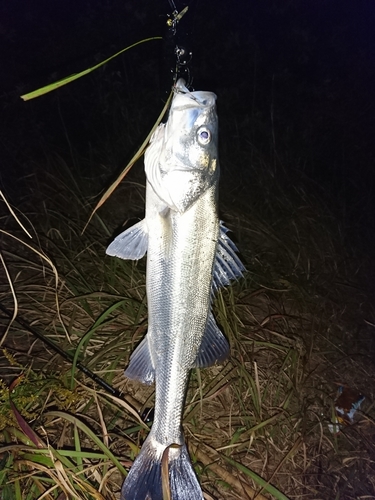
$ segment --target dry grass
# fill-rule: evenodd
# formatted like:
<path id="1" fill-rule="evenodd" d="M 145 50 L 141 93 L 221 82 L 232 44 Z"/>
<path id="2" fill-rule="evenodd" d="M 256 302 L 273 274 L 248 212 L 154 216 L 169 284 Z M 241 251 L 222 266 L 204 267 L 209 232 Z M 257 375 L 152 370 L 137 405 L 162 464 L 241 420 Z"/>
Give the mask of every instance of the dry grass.
<path id="1" fill-rule="evenodd" d="M 363 9 L 331 9 L 330 3 L 320 5 L 319 22 L 306 22 L 306 9 L 297 2 L 242 2 L 249 10 L 201 2 L 192 22 L 195 83 L 218 93 L 222 174 L 221 201 L 222 218 L 232 230 L 248 271 L 244 280 L 221 292 L 215 305 L 216 315 L 231 344 L 231 358 L 223 365 L 192 373 L 184 420 L 188 446 L 207 499 L 225 500 L 255 498 L 285 498 L 307 500 L 353 500 L 375 498 L 374 303 L 370 290 L 372 251 L 364 258 L 350 240 L 350 234 L 374 235 L 373 143 L 371 97 L 372 66 L 362 51 L 348 50 L 348 40 L 367 40 L 366 31 L 352 31 L 351 26 L 362 26 Z M 111 184 L 119 165 L 125 165 L 151 128 L 160 110 L 165 88 L 156 84 L 162 49 L 152 44 L 113 62 L 104 69 L 35 102 L 21 105 L 19 94 L 32 89 L 35 81 L 74 74 L 115 52 L 112 47 L 153 34 L 161 21 L 159 5 L 129 9 L 129 2 L 96 2 L 74 20 L 79 28 L 76 34 L 51 20 L 38 24 L 39 43 L 16 43 L 5 33 L 0 135 L 2 154 L 0 181 L 8 200 L 16 200 L 12 210 L 33 238 L 29 238 L 5 203 L 0 200 L 0 305 L 22 320 L 22 324 L 0 313 L 0 500 L 119 499 L 122 481 L 148 431 L 139 414 L 153 405 L 153 390 L 122 377 L 131 351 L 147 330 L 144 261 L 135 264 L 105 257 L 105 248 L 114 233 L 143 216 L 145 191 L 141 164 L 135 168 L 81 234 L 101 191 Z M 335 415 L 335 402 L 340 385 L 366 396 L 352 424 L 333 435 L 328 426 Z M 64 350 L 69 362 L 29 332 L 27 324 Z M 110 393 L 78 369 L 83 365 L 114 389 Z M 63 36 L 58 44 L 45 42 L 59 25 Z M 337 214 L 353 231 L 347 235 L 337 220 Z M 302 179 L 304 174 L 317 180 L 315 185 Z"/>
<path id="2" fill-rule="evenodd" d="M 231 357 L 224 365 L 192 373 L 184 420 L 189 448 L 207 498 L 226 499 L 269 498 L 306 499 L 344 499 L 371 498 L 375 487 L 375 436 L 373 340 L 374 312 L 356 269 L 341 246 L 339 233 L 319 202 L 300 190 L 292 200 L 280 187 L 275 188 L 272 205 L 250 205 L 243 196 L 222 201 L 223 216 L 233 230 L 248 270 L 245 279 L 220 293 L 215 305 L 216 316 L 231 344 Z M 1 426 L 0 481 L 4 500 L 45 498 L 118 499 L 123 473 L 131 464 L 148 430 L 136 413 L 153 404 L 153 390 L 127 380 L 121 375 L 133 348 L 147 330 L 143 261 L 135 264 L 105 257 L 104 251 L 110 235 L 119 227 L 125 214 L 142 217 L 144 190 L 136 172 L 123 184 L 105 209 L 95 216 L 84 235 L 80 234 L 94 203 L 86 199 L 66 165 L 58 159 L 62 176 L 57 176 L 56 162 L 41 175 L 27 179 L 28 194 L 18 208 L 17 215 L 34 238 L 30 240 L 3 203 L 1 217 L 1 251 L 15 291 L 14 297 L 2 269 L 1 304 L 12 312 L 16 295 L 19 316 L 66 351 L 73 361 L 68 363 L 14 321 L 3 343 L 0 422 Z M 332 418 L 337 390 L 340 385 L 355 389 L 366 397 L 351 426 L 344 427 L 339 434 L 332 434 L 327 426 Z M 122 400 L 105 392 L 76 369 L 78 361 L 125 395 Z M 9 397 L 7 385 L 23 372 L 24 377 Z M 42 441 L 33 444 L 29 423 Z M 10 323 L 4 315 L 1 324 L 3 334 Z M 270 178 L 261 180 L 271 190 Z"/>

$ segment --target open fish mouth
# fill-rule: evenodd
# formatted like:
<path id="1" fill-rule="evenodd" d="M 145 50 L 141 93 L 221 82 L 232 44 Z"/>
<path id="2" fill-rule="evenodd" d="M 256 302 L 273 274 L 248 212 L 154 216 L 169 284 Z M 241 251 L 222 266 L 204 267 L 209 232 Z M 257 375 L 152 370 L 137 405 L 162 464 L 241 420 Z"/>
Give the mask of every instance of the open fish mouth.
<path id="1" fill-rule="evenodd" d="M 186 82 L 181 78 L 176 82 L 174 89 L 175 94 L 184 95 L 190 100 L 196 101 L 197 106 L 206 107 L 214 106 L 216 101 L 217 97 L 213 92 L 205 91 L 190 91 L 185 85 Z M 174 104 L 174 109 L 178 109 L 181 110 L 186 109 L 185 106 L 191 106 L 191 101 L 185 103 L 182 99 L 180 102 Z"/>

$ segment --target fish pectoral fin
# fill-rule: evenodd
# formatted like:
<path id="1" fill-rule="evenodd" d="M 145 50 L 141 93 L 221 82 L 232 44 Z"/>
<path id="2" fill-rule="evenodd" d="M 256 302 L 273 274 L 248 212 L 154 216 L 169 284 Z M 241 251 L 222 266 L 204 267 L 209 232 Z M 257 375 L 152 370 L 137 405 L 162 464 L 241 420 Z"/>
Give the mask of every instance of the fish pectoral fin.
<path id="1" fill-rule="evenodd" d="M 220 288 L 229 284 L 231 279 L 237 279 L 243 276 L 242 272 L 246 269 L 245 268 L 236 253 L 238 250 L 236 246 L 227 235 L 228 230 L 224 225 L 222 221 L 220 221 L 220 231 L 214 265 L 212 288 L 213 294 Z"/>
<path id="2" fill-rule="evenodd" d="M 148 245 L 148 234 L 146 220 L 144 219 L 126 230 L 116 237 L 112 243 L 108 247 L 106 251 L 106 255 L 115 256 L 123 259 L 136 260 L 141 259 L 147 251 Z"/>
<path id="3" fill-rule="evenodd" d="M 197 367 L 202 368 L 214 365 L 214 364 L 223 362 L 229 356 L 229 346 L 228 342 L 218 327 L 211 311 L 208 318 L 208 319 L 206 328 L 196 360 L 193 367 Z"/>
<path id="4" fill-rule="evenodd" d="M 125 376 L 131 379 L 140 381 L 145 384 L 150 385 L 154 383 L 155 375 L 155 369 L 152 360 L 148 342 L 147 335 L 146 336 L 134 351 L 130 358 L 130 362 L 128 368 L 124 371 Z"/>

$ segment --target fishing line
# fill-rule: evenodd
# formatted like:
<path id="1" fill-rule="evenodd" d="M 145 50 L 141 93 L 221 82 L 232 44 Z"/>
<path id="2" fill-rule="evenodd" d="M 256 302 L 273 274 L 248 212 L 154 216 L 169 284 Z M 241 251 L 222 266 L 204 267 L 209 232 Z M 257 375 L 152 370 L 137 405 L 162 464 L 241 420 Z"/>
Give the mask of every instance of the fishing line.
<path id="1" fill-rule="evenodd" d="M 166 30 L 164 38 L 164 66 L 165 64 L 164 78 L 172 79 L 172 88 L 180 77 L 187 82 L 186 87 L 190 87 L 193 79 L 191 69 L 192 51 L 190 45 L 189 39 L 191 32 L 189 20 L 184 19 L 188 17 L 189 17 L 190 8 L 185 1 L 181 2 L 177 0 L 168 0 L 172 13 L 167 15 Z M 181 29 L 177 30 L 182 19 L 184 20 Z M 170 80 L 165 87 L 170 89 Z M 181 7 L 176 6 L 176 3 L 182 3 Z"/>

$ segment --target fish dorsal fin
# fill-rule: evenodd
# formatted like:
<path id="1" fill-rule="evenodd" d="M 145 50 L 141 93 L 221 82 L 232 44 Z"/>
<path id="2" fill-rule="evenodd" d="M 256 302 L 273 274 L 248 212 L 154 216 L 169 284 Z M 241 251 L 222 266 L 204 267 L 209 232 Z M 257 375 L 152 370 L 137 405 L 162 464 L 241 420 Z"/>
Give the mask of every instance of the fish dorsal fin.
<path id="1" fill-rule="evenodd" d="M 115 256 L 123 259 L 136 260 L 141 259 L 147 251 L 148 245 L 148 234 L 146 221 L 144 218 L 143 220 L 132 226 L 117 236 L 114 240 L 108 247 L 106 251 L 106 255 Z"/>
<path id="2" fill-rule="evenodd" d="M 229 356 L 229 346 L 228 342 L 218 327 L 211 311 L 208 318 L 206 329 L 202 341 L 197 358 L 193 366 L 196 367 L 202 368 L 214 365 L 214 364 L 223 362 Z"/>
<path id="3" fill-rule="evenodd" d="M 153 364 L 149 347 L 147 335 L 146 336 L 134 351 L 130 358 L 130 362 L 128 368 L 124 371 L 125 376 L 133 380 L 137 380 L 145 384 L 150 385 L 154 383 L 155 375 L 155 369 Z"/>
<path id="4" fill-rule="evenodd" d="M 224 225 L 222 221 L 220 221 L 220 230 L 214 265 L 212 288 L 214 294 L 220 287 L 228 285 L 232 279 L 237 279 L 243 276 L 244 267 L 236 253 L 238 250 L 236 246 L 227 235 L 228 230 Z"/>

